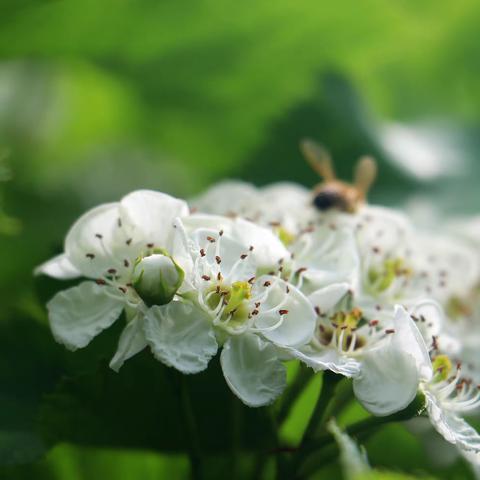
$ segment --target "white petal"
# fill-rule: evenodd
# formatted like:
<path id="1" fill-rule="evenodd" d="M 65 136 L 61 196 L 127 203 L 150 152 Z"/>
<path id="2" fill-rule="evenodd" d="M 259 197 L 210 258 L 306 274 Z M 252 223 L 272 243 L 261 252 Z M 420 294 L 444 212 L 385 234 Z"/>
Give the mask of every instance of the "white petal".
<path id="1" fill-rule="evenodd" d="M 138 248 L 131 242 L 126 243 L 131 237 L 132 232 L 128 225 L 119 223 L 119 214 L 118 203 L 103 204 L 92 209 L 79 218 L 68 233 L 65 242 L 65 252 L 72 264 L 84 275 L 91 278 L 99 278 L 105 276 L 109 269 L 115 269 L 119 275 L 126 271 L 123 260 L 127 259 L 131 265 L 138 254 Z"/>
<path id="2" fill-rule="evenodd" d="M 313 335 L 316 322 L 316 314 L 309 300 L 295 287 L 276 277 L 265 275 L 257 279 L 255 286 L 255 298 L 266 290 L 268 295 L 259 308 L 259 313 L 255 318 L 255 327 L 262 331 L 263 336 L 275 343 L 284 346 L 295 346 L 307 343 Z M 281 319 L 280 311 L 289 312 L 283 315 L 283 321 L 277 328 L 273 328 Z M 265 287 L 265 282 L 269 282 L 271 286 Z"/>
<path id="3" fill-rule="evenodd" d="M 240 218 L 236 218 L 233 223 L 233 237 L 248 248 L 251 246 L 255 247 L 251 253 L 258 268 L 274 268 L 278 266 L 278 260 L 289 257 L 290 254 L 278 237 L 270 230 Z"/>
<path id="4" fill-rule="evenodd" d="M 432 375 L 432 367 L 428 351 L 423 338 L 408 312 L 402 306 L 396 305 L 394 312 L 394 326 L 395 332 L 392 337 L 392 346 L 398 350 L 409 354 L 414 358 L 422 380 L 429 380 Z"/>
<path id="5" fill-rule="evenodd" d="M 184 224 L 187 231 L 192 232 L 198 229 L 210 229 L 216 231 L 223 230 L 229 237 L 242 246 L 243 253 L 248 253 L 253 260 L 257 268 L 268 269 L 278 268 L 278 261 L 291 255 L 279 239 L 271 230 L 241 218 L 237 218 L 233 219 L 216 215 L 194 214 L 184 220 Z M 252 251 L 248 250 L 251 246 L 255 247 Z"/>
<path id="6" fill-rule="evenodd" d="M 301 361 L 311 368 L 315 371 L 328 370 L 349 377 L 354 377 L 359 375 L 361 367 L 361 364 L 355 359 L 345 356 L 340 355 L 337 350 L 330 348 L 325 348 L 324 350 L 320 350 L 307 346 L 299 349 L 289 348 L 284 350 L 291 355 L 291 356 Z"/>
<path id="7" fill-rule="evenodd" d="M 416 395 L 419 383 L 419 377 L 415 360 L 412 356 L 392 347 L 391 343 L 386 343 L 381 347 L 367 353 L 363 356 L 360 376 L 354 379 L 353 384 L 354 392 L 357 398 L 369 412 L 377 416 L 386 416 L 402 410 L 409 405 Z"/>
<path id="8" fill-rule="evenodd" d="M 283 391 L 286 385 L 286 369 L 280 361 L 274 346 L 263 341 L 256 335 L 247 333 L 238 336 L 232 337 L 225 343 L 221 355 L 221 364 L 226 381 L 234 393 L 248 406 L 257 407 L 272 403 Z"/>
<path id="9" fill-rule="evenodd" d="M 216 184 L 200 196 L 194 199 L 190 202 L 192 206 L 199 210 L 200 212 L 224 215 L 231 213 L 242 214 L 248 213 L 251 209 L 251 205 L 255 203 L 255 199 L 258 195 L 257 190 L 252 184 L 235 181 L 224 181 Z"/>
<path id="10" fill-rule="evenodd" d="M 124 305 L 114 289 L 107 286 L 100 286 L 92 282 L 84 282 L 79 285 L 58 293 L 49 301 L 47 305 L 51 329 L 56 340 L 72 350 L 85 347 L 94 337 L 114 323 L 122 311 Z"/>
<path id="11" fill-rule="evenodd" d="M 155 357 L 162 362 L 187 374 L 198 373 L 206 368 L 211 358 L 216 354 L 218 347 L 214 332 L 209 321 L 209 317 L 202 309 L 189 302 L 175 301 L 163 306 L 154 306 L 147 312 L 145 320 L 145 335 Z"/>
<path id="12" fill-rule="evenodd" d="M 359 260 L 358 249 L 351 229 L 341 228 L 333 230 L 325 226 L 319 226 L 312 232 L 300 235 L 291 249 L 295 256 L 296 265 L 307 269 L 302 275 L 308 291 L 313 291 L 334 283 L 348 282 L 353 288 L 358 280 L 359 272 Z"/>
<path id="13" fill-rule="evenodd" d="M 321 312 L 327 312 L 333 308 L 347 293 L 351 288 L 348 283 L 336 283 L 320 289 L 311 294 L 308 298 L 312 305 L 319 308 Z"/>
<path id="14" fill-rule="evenodd" d="M 144 349 L 147 345 L 144 330 L 144 321 L 143 314 L 138 313 L 134 318 L 129 321 L 121 334 L 119 341 L 117 350 L 109 365 L 114 371 L 118 372 L 123 365 L 125 361 L 132 357 Z"/>
<path id="15" fill-rule="evenodd" d="M 120 205 L 120 209 L 122 220 L 134 227 L 133 237 L 143 239 L 145 244 L 152 243 L 157 247 L 164 248 L 168 248 L 172 239 L 174 234 L 173 221 L 176 217 L 183 217 L 189 214 L 189 210 L 187 204 L 183 201 L 163 193 L 149 190 L 139 190 L 133 192 L 122 198 Z"/>
<path id="16" fill-rule="evenodd" d="M 39 266 L 34 270 L 34 274 L 37 275 L 43 274 L 54 278 L 61 279 L 71 279 L 78 278 L 82 274 L 73 265 L 65 254 L 61 254 L 56 256 L 44 263 Z"/>
<path id="17" fill-rule="evenodd" d="M 455 414 L 446 410 L 442 409 L 441 405 L 437 398 L 428 391 L 425 394 L 427 402 L 427 409 L 429 416 L 431 422 L 437 431 L 442 435 L 444 439 L 451 443 L 455 444 L 462 450 L 480 452 L 480 436 L 476 430 L 463 419 Z"/>

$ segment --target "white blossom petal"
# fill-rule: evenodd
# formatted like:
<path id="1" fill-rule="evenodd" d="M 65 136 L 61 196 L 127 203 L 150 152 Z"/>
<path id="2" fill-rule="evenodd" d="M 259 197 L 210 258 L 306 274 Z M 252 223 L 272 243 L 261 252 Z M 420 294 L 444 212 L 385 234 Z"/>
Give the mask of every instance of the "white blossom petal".
<path id="1" fill-rule="evenodd" d="M 440 403 L 437 398 L 428 391 L 425 391 L 426 403 L 428 413 L 431 422 L 435 428 L 443 437 L 447 441 L 458 446 L 462 450 L 480 452 L 480 436 L 476 430 L 463 419 L 454 413 L 442 408 Z"/>
<path id="2" fill-rule="evenodd" d="M 414 357 L 393 347 L 391 343 L 385 343 L 384 345 L 363 355 L 361 373 L 353 382 L 353 389 L 357 398 L 369 412 L 377 416 L 386 416 L 402 410 L 408 406 L 416 396 L 419 383 L 419 375 Z"/>
<path id="3" fill-rule="evenodd" d="M 299 349 L 289 348 L 284 350 L 293 357 L 301 361 L 314 370 L 314 371 L 329 370 L 335 373 L 343 375 L 347 377 L 355 377 L 359 375 L 361 368 L 361 363 L 355 359 L 344 355 L 340 355 L 336 349 L 330 348 L 326 348 L 322 350 L 315 349 L 309 346 L 306 346 Z"/>
<path id="4" fill-rule="evenodd" d="M 125 362 L 127 360 L 143 350 L 147 345 L 144 330 L 144 321 L 143 314 L 137 313 L 135 317 L 128 322 L 121 334 L 119 341 L 117 350 L 109 365 L 114 371 L 118 372 Z"/>
<path id="5" fill-rule="evenodd" d="M 106 275 L 109 269 L 115 269 L 119 276 L 127 270 L 124 264 L 124 259 L 133 260 L 138 255 L 138 248 L 130 242 L 131 236 L 131 229 L 129 225 L 119 223 L 119 214 L 118 203 L 111 203 L 98 206 L 90 210 L 80 217 L 67 234 L 65 242 L 65 253 L 72 264 L 85 276 L 92 278 L 100 278 Z"/>
<path id="6" fill-rule="evenodd" d="M 60 254 L 47 261 L 39 266 L 34 270 L 34 274 L 37 275 L 43 274 L 54 278 L 66 280 L 71 279 L 77 278 L 81 276 L 81 272 L 73 265 L 65 254 Z"/>
<path id="7" fill-rule="evenodd" d="M 135 227 L 132 235 L 134 239 L 141 238 L 145 244 L 152 243 L 157 247 L 162 248 L 167 248 L 169 247 L 174 234 L 173 222 L 176 217 L 182 217 L 188 215 L 189 211 L 186 202 L 163 193 L 149 190 L 139 190 L 133 192 L 122 198 L 119 209 L 123 221 Z"/>
<path id="8" fill-rule="evenodd" d="M 113 288 L 97 285 L 93 282 L 84 282 L 79 285 L 57 293 L 47 304 L 51 329 L 56 341 L 63 344 L 71 350 L 84 347 L 97 335 L 116 321 L 123 309 L 124 303 Z"/>
<path id="9" fill-rule="evenodd" d="M 263 290 L 269 294 L 261 303 L 258 315 L 255 316 L 255 327 L 262 331 L 263 336 L 273 342 L 283 346 L 291 346 L 302 345 L 308 342 L 313 335 L 316 322 L 316 314 L 311 304 L 301 291 L 284 281 L 276 277 L 266 275 L 258 278 L 255 288 L 256 292 Z M 266 286 L 269 282 L 270 286 Z"/>
<path id="10" fill-rule="evenodd" d="M 174 301 L 166 305 L 152 307 L 147 313 L 145 319 L 145 335 L 155 357 L 162 362 L 187 374 L 198 373 L 206 368 L 211 358 L 216 354 L 218 347 L 214 332 L 207 313 L 197 306 L 189 302 L 179 301 Z"/>
<path id="11" fill-rule="evenodd" d="M 420 378 L 428 381 L 432 375 L 432 370 L 430 358 L 424 339 L 407 311 L 402 306 L 396 305 L 394 312 L 394 325 L 395 333 L 392 338 L 392 346 L 398 350 L 409 354 L 414 358 L 419 372 Z"/>
<path id="12" fill-rule="evenodd" d="M 278 356 L 274 346 L 261 340 L 257 335 L 246 333 L 241 335 L 232 337 L 225 343 L 221 355 L 221 364 L 226 381 L 234 393 L 248 406 L 257 407 L 272 403 L 282 392 L 286 385 L 286 371 Z"/>
<path id="13" fill-rule="evenodd" d="M 309 300 L 313 306 L 317 307 L 322 312 L 327 312 L 333 308 L 347 293 L 351 288 L 348 283 L 337 283 L 322 288 L 309 295 Z"/>

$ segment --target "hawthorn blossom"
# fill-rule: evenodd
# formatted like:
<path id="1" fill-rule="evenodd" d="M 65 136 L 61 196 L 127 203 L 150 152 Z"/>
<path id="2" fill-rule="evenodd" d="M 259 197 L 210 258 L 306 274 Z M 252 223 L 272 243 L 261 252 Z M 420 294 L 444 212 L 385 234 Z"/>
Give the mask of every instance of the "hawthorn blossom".
<path id="1" fill-rule="evenodd" d="M 405 408 L 405 402 L 401 400 L 397 394 L 389 395 L 385 392 L 394 386 L 393 378 L 398 380 L 397 392 L 417 383 L 419 392 L 424 395 L 426 412 L 434 428 L 449 442 L 456 445 L 463 452 L 480 452 L 480 435 L 461 417 L 480 408 L 480 392 L 477 385 L 470 378 L 462 376 L 462 366 L 458 363 L 455 368 L 448 356 L 443 354 L 435 355 L 432 361 L 427 348 L 419 331 L 408 315 L 406 311 L 398 310 L 400 314 L 396 319 L 397 335 L 392 336 L 390 348 L 384 349 L 381 355 L 372 355 L 370 361 L 378 373 L 377 378 L 366 379 L 370 372 L 365 371 L 360 378 L 354 380 L 354 390 L 357 397 L 369 411 L 376 415 L 386 415 Z M 411 397 L 412 401 L 417 392 L 413 391 Z M 408 380 L 415 378 L 414 382 Z"/>
<path id="2" fill-rule="evenodd" d="M 140 190 L 123 197 L 120 202 L 104 204 L 90 210 L 80 217 L 66 235 L 65 252 L 35 269 L 37 274 L 43 273 L 61 279 L 80 277 L 88 279 L 76 286 L 57 293 L 47 304 L 51 329 L 55 339 L 72 351 L 87 346 L 94 337 L 110 326 L 125 312 L 126 324 L 119 341 L 118 349 L 110 364 L 117 371 L 125 360 L 136 354 L 146 346 L 143 330 L 144 316 L 149 306 L 145 299 L 161 302 L 169 302 L 182 282 L 183 273 L 170 255 L 174 231 L 172 227 L 173 219 L 188 215 L 188 208 L 185 202 L 158 192 Z M 167 291 L 163 291 L 165 298 L 151 299 L 148 280 L 151 275 L 152 263 L 158 274 L 167 276 Z"/>
<path id="3" fill-rule="evenodd" d="M 272 252 L 264 246 L 275 245 L 276 237 L 268 230 L 240 221 L 251 233 L 252 244 L 248 246 L 234 235 L 239 221 L 221 221 L 225 229 L 210 228 L 219 221 L 218 217 L 210 217 L 210 227 L 191 228 L 200 219 L 178 219 L 176 223 L 177 234 L 175 258 L 184 266 L 186 287 L 176 300 L 166 305 L 152 307 L 146 315 L 146 336 L 153 353 L 157 359 L 185 373 L 196 373 L 205 369 L 218 348 L 222 347 L 220 361 L 225 378 L 232 391 L 248 406 L 258 406 L 270 403 L 284 390 L 286 379 L 285 369 L 281 362 L 278 347 L 301 345 L 309 341 L 315 326 L 315 314 L 309 300 L 296 288 L 277 276 L 262 273 L 260 267 L 271 261 Z M 279 243 L 279 254 L 284 254 Z"/>

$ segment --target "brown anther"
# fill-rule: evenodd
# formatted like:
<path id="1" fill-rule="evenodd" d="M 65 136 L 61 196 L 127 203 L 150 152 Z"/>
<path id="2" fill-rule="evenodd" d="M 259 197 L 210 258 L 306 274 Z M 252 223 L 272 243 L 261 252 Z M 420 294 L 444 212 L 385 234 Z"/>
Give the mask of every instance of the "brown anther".
<path id="1" fill-rule="evenodd" d="M 320 317 L 321 312 L 320 308 L 317 306 L 315 306 L 314 309 L 318 317 L 319 315 Z"/>
<path id="2" fill-rule="evenodd" d="M 341 330 L 345 330 L 349 327 L 346 325 L 342 326 L 340 328 Z"/>
<path id="3" fill-rule="evenodd" d="M 127 239 L 125 243 L 129 246 L 132 242 L 132 238 L 128 238 L 130 239 Z"/>
<path id="4" fill-rule="evenodd" d="M 114 274 L 118 271 L 114 268 L 111 268 L 106 271 L 110 274 Z"/>
<path id="5" fill-rule="evenodd" d="M 223 279 L 221 272 L 218 272 L 217 275 L 217 280 L 220 281 Z"/>
<path id="6" fill-rule="evenodd" d="M 252 246 L 249 246 L 249 250 L 250 252 L 254 250 L 254 246 L 250 245 Z"/>
<path id="7" fill-rule="evenodd" d="M 247 254 L 243 254 L 241 255 L 240 256 L 241 261 L 242 260 L 246 259 L 248 255 Z"/>
<path id="8" fill-rule="evenodd" d="M 386 329 L 385 332 L 387 334 L 391 334 L 395 333 L 395 329 Z"/>
<path id="9" fill-rule="evenodd" d="M 380 253 L 380 248 L 375 246 L 376 247 L 372 247 L 372 249 L 373 253 L 377 254 Z"/>
<path id="10" fill-rule="evenodd" d="M 105 285 L 106 283 L 107 282 L 103 279 L 96 279 L 95 281 L 97 285 Z"/>
<path id="11" fill-rule="evenodd" d="M 247 283 L 252 284 L 255 282 L 256 277 L 254 276 L 255 277 L 251 277 L 247 282 Z"/>
<path id="12" fill-rule="evenodd" d="M 147 248 L 153 248 L 154 246 L 154 244 L 152 243 L 147 243 Z"/>
<path id="13" fill-rule="evenodd" d="M 99 239 L 102 239 L 103 237 L 104 236 L 98 233 L 94 235 L 96 236 L 95 237 Z"/>
<path id="14" fill-rule="evenodd" d="M 122 225 L 122 222 L 120 218 L 118 218 L 117 221 L 118 228 L 119 226 L 121 229 Z"/>
<path id="15" fill-rule="evenodd" d="M 126 285 L 127 287 L 131 287 L 134 285 L 131 283 L 127 283 Z"/>
<path id="16" fill-rule="evenodd" d="M 220 256 L 216 255 L 218 256 L 215 256 L 216 263 L 219 264 L 221 263 L 221 259 Z"/>
<path id="17" fill-rule="evenodd" d="M 336 323 L 332 321 L 331 323 L 334 328 L 338 328 L 339 325 Z"/>
<path id="18" fill-rule="evenodd" d="M 286 315 L 290 312 L 289 311 L 285 309 L 281 309 L 280 311 L 279 309 L 279 314 L 282 315 Z"/>
<path id="19" fill-rule="evenodd" d="M 379 320 L 372 320 L 369 322 L 369 326 L 377 326 L 379 324 Z"/>
<path id="20" fill-rule="evenodd" d="M 221 230 L 219 232 L 219 236 L 223 236 L 224 232 L 225 231 Z"/>
<path id="21" fill-rule="evenodd" d="M 200 253 L 201 257 L 204 257 L 206 254 L 204 249 L 202 249 L 204 248 L 200 249 Z"/>
<path id="22" fill-rule="evenodd" d="M 269 222 L 269 225 L 273 227 L 277 227 L 281 226 L 281 223 L 277 221 L 273 221 Z"/>
<path id="23" fill-rule="evenodd" d="M 290 288 L 287 284 L 286 289 L 286 293 L 289 294 L 290 292 Z"/>
<path id="24" fill-rule="evenodd" d="M 121 292 L 125 294 L 127 293 L 127 289 L 123 287 L 119 286 L 121 287 L 118 287 L 118 288 Z"/>
<path id="25" fill-rule="evenodd" d="M 93 253 L 87 253 L 85 256 L 88 258 L 92 259 L 96 257 L 95 256 Z"/>
<path id="26" fill-rule="evenodd" d="M 258 309 L 254 309 L 251 313 L 253 315 L 258 315 L 259 312 Z"/>
<path id="27" fill-rule="evenodd" d="M 259 308 L 261 304 L 261 302 L 256 302 L 255 305 L 256 308 Z"/>
<path id="28" fill-rule="evenodd" d="M 375 307 L 375 308 L 377 311 L 381 311 L 382 308 L 380 304 L 379 306 L 378 303 Z"/>
<path id="29" fill-rule="evenodd" d="M 297 270 L 295 273 L 295 274 L 299 275 L 306 271 L 307 269 L 306 267 L 302 267 L 298 269 Z"/>
<path id="30" fill-rule="evenodd" d="M 128 260 L 126 259 L 125 258 L 123 263 L 126 268 L 128 268 L 130 264 Z"/>
<path id="31" fill-rule="evenodd" d="M 207 236 L 207 241 L 209 241 L 211 243 L 215 243 L 216 240 L 214 240 L 216 239 L 210 236 Z"/>
<path id="32" fill-rule="evenodd" d="M 210 276 L 206 275 L 202 275 L 202 276 L 201 278 L 206 281 L 208 281 L 212 278 Z"/>
<path id="33" fill-rule="evenodd" d="M 263 285 L 265 287 L 269 287 L 271 284 L 271 282 L 269 281 L 265 281 Z"/>

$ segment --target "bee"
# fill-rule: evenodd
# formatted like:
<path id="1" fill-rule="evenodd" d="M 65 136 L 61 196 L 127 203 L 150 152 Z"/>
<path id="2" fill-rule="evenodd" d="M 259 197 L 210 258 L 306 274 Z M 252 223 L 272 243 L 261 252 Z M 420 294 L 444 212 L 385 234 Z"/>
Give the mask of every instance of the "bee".
<path id="1" fill-rule="evenodd" d="M 377 165 L 373 158 L 366 156 L 360 158 L 356 165 L 353 185 L 337 179 L 333 167 L 331 158 L 328 152 L 321 146 L 315 142 L 309 139 L 304 139 L 300 145 L 301 151 L 312 168 L 323 178 L 323 182 L 319 183 L 313 190 L 313 198 L 312 203 L 318 210 L 323 211 L 334 209 L 349 213 L 355 213 L 360 205 L 365 203 L 367 194 L 377 174 Z"/>

